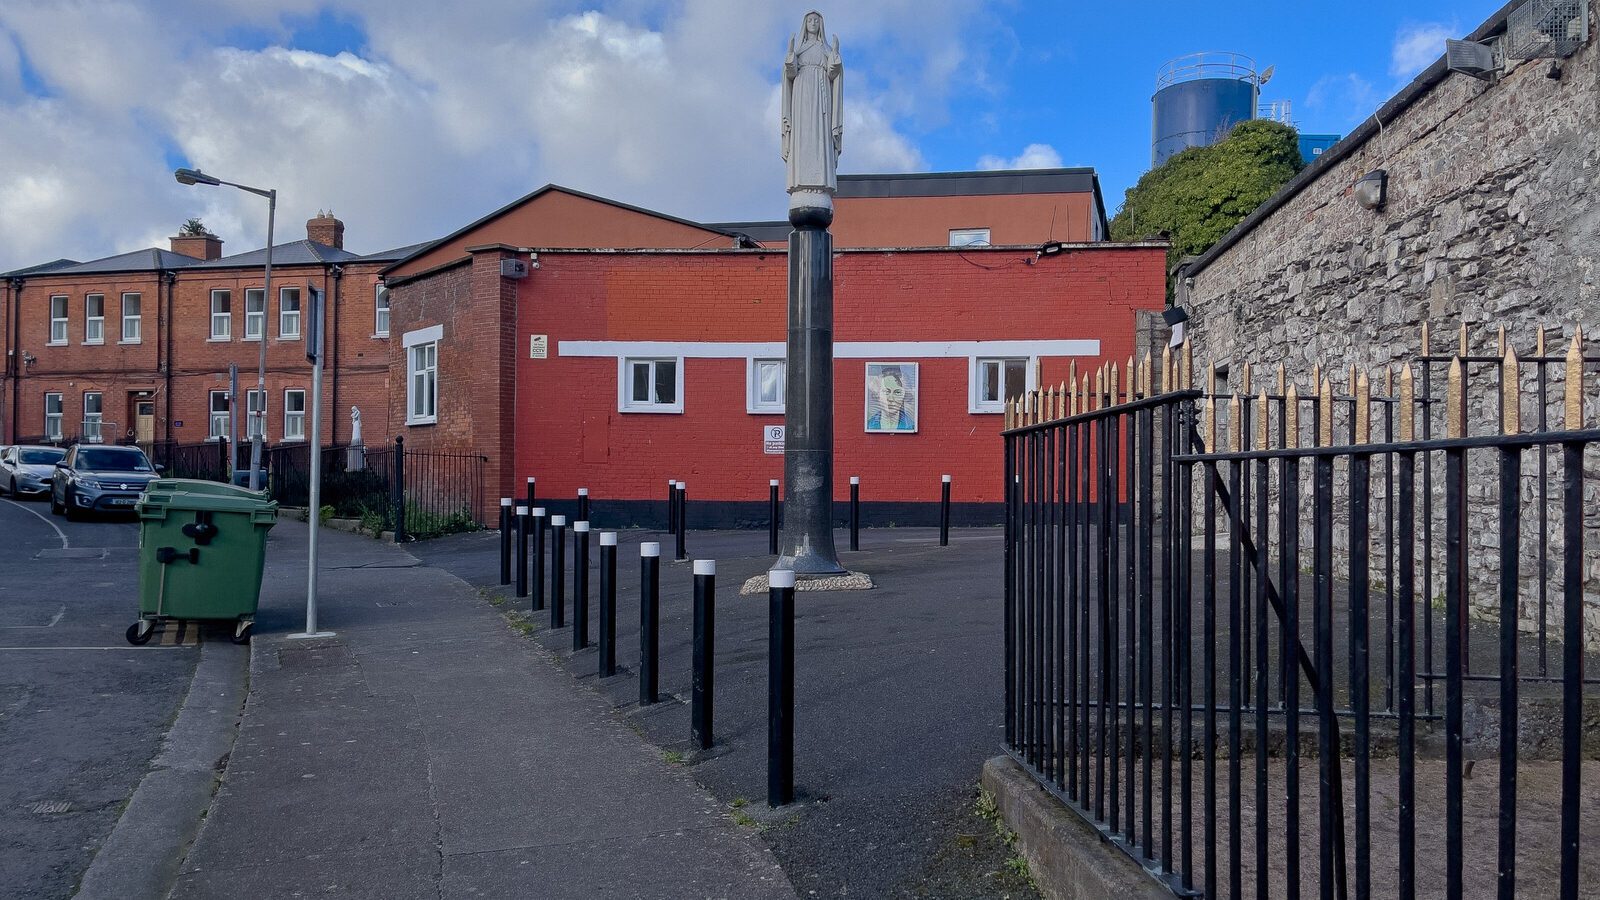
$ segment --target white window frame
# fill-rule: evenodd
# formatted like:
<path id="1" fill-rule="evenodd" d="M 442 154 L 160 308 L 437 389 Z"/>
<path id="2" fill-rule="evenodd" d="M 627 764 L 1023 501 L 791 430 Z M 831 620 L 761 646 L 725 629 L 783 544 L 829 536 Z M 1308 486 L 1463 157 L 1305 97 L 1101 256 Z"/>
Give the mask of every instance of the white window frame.
<path id="1" fill-rule="evenodd" d="M 785 399 L 787 380 L 786 359 L 770 357 L 747 357 L 747 414 L 783 414 L 786 408 Z M 778 400 L 773 402 L 760 399 L 760 370 L 764 365 L 776 363 L 783 367 L 783 371 Z"/>
<path id="2" fill-rule="evenodd" d="M 391 297 L 389 289 L 382 282 L 375 284 L 375 317 L 374 321 L 375 327 L 374 335 L 378 337 L 386 337 L 390 336 Z"/>
<path id="3" fill-rule="evenodd" d="M 87 293 L 84 299 L 85 316 L 84 345 L 102 345 L 105 341 L 105 295 L 101 293 Z M 98 300 L 98 314 L 91 314 L 95 307 L 92 303 Z"/>
<path id="4" fill-rule="evenodd" d="M 439 346 L 442 340 L 442 325 L 435 325 L 405 333 L 403 337 L 403 345 L 406 357 L 406 425 L 428 425 L 437 423 L 439 375 Z M 431 365 L 426 365 L 419 369 L 417 365 L 417 354 L 420 348 L 431 348 Z M 421 395 L 418 389 L 420 377 L 426 381 L 426 412 L 418 412 Z"/>
<path id="5" fill-rule="evenodd" d="M 208 396 L 208 441 L 226 440 L 229 436 L 229 427 L 231 408 L 231 401 L 228 390 L 211 390 Z M 217 406 L 219 396 L 223 401 L 223 407 L 219 410 Z"/>
<path id="6" fill-rule="evenodd" d="M 1025 390 L 1030 391 L 1035 390 L 1038 362 L 1038 356 L 1019 356 L 992 355 L 969 357 L 969 414 L 990 414 L 1003 413 L 1006 398 L 1002 397 L 999 401 L 986 401 L 981 396 L 981 366 L 984 362 L 1023 360 L 1025 368 Z M 1003 391 L 1004 378 L 1002 369 L 1001 376 L 1001 385 Z"/>
<path id="7" fill-rule="evenodd" d="M 232 321 L 231 302 L 231 289 L 211 289 L 210 294 L 210 329 L 208 341 L 232 341 L 231 326 Z M 219 298 L 225 301 L 227 308 L 222 311 L 217 310 Z"/>
<path id="8" fill-rule="evenodd" d="M 953 247 L 976 246 L 991 246 L 991 229 L 987 227 L 981 228 L 970 228 L 950 229 L 948 233 L 948 246 Z"/>
<path id="9" fill-rule="evenodd" d="M 286 389 L 284 393 L 283 412 L 283 442 L 303 442 L 306 438 L 306 419 L 307 413 L 305 389 Z M 292 409 L 290 399 L 293 395 L 298 397 L 298 409 Z"/>
<path id="10" fill-rule="evenodd" d="M 623 413 L 681 414 L 684 410 L 684 356 L 650 356 L 646 357 L 618 357 L 618 411 Z M 675 398 L 673 402 L 645 401 L 634 401 L 630 395 L 632 367 L 636 364 L 651 364 L 649 383 L 653 387 L 655 383 L 654 370 L 655 364 L 672 361 L 675 365 Z"/>
<path id="11" fill-rule="evenodd" d="M 244 292 L 245 296 L 244 318 L 244 331 L 241 339 L 245 341 L 255 341 L 263 339 L 264 335 L 267 308 L 265 288 L 246 288 Z M 258 297 L 260 301 L 258 311 L 252 311 L 251 306 L 252 296 Z M 256 328 L 252 337 L 252 325 L 254 321 Z"/>
<path id="12" fill-rule="evenodd" d="M 47 344 L 52 346 L 65 345 L 69 342 L 70 314 L 70 298 L 66 295 L 51 295 L 49 299 L 50 309 L 50 330 Z M 59 304 L 60 315 L 56 315 Z"/>
<path id="13" fill-rule="evenodd" d="M 253 440 L 259 428 L 263 443 L 268 442 L 268 432 L 266 426 L 267 408 L 265 391 L 252 388 L 247 390 L 247 405 L 246 428 L 242 439 Z"/>
<path id="14" fill-rule="evenodd" d="M 291 340 L 299 340 L 302 336 L 302 316 L 304 307 L 301 287 L 293 286 L 282 286 L 280 290 L 279 304 L 280 308 L 280 320 L 279 325 L 280 339 Z M 292 294 L 295 303 L 292 311 L 288 308 L 285 301 Z"/>
<path id="15" fill-rule="evenodd" d="M 121 297 L 121 338 L 118 343 L 125 344 L 137 344 L 142 342 L 142 294 L 138 292 L 122 292 Z M 138 309 L 130 315 L 129 310 L 130 297 Z"/>
<path id="16" fill-rule="evenodd" d="M 104 403 L 103 393 L 99 391 L 85 391 L 83 395 L 82 439 L 88 443 L 104 443 L 103 415 Z M 94 398 L 95 412 L 90 412 L 90 397 Z"/>
<path id="17" fill-rule="evenodd" d="M 63 439 L 64 403 L 63 394 L 59 392 L 45 392 L 44 397 L 44 432 L 48 440 L 58 441 Z M 53 398 L 55 408 L 54 412 L 50 411 Z"/>

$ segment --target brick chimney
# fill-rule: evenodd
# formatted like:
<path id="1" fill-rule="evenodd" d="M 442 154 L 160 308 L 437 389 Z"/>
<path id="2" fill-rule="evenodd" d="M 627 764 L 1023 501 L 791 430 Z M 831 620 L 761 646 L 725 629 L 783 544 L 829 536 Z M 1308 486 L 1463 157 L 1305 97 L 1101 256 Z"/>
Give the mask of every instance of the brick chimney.
<path id="1" fill-rule="evenodd" d="M 333 247 L 339 249 L 343 249 L 344 223 L 338 219 L 329 211 L 319 211 L 317 216 L 307 221 L 306 227 L 308 240 Z"/>
<path id="2" fill-rule="evenodd" d="M 170 238 L 171 252 L 212 261 L 222 255 L 222 239 L 212 234 L 207 233 L 199 235 L 177 235 Z"/>

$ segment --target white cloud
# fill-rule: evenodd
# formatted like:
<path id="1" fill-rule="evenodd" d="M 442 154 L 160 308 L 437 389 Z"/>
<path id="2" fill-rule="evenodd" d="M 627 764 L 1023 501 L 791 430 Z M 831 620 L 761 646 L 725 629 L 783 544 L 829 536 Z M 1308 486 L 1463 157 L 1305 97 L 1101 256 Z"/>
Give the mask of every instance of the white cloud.
<path id="1" fill-rule="evenodd" d="M 278 241 L 302 237 L 300 222 L 329 207 L 346 220 L 351 249 L 371 251 L 438 236 L 548 181 L 679 214 L 709 219 L 781 217 L 785 202 L 777 129 L 777 81 L 783 46 L 812 2 L 737 3 L 732 0 L 602 0 L 587 8 L 548 0 L 480 0 L 451 7 L 447 15 L 425 0 L 152 0 L 83 0 L 69 5 L 0 4 L 0 270 L 66 255 L 86 259 L 161 242 L 186 217 L 199 214 L 234 253 L 258 246 L 266 238 L 261 200 L 236 191 L 179 186 L 169 174 L 173 158 L 234 180 L 279 189 Z M 826 25 L 841 37 L 847 72 L 843 172 L 926 169 L 914 135 L 942 119 L 950 96 L 984 82 L 982 49 L 973 32 L 987 27 L 981 0 L 888 0 L 841 9 Z M 284 46 L 242 50 L 222 38 L 246 28 L 290 42 L 288 17 L 321 13 L 360 25 L 363 47 L 332 55 Z M 24 60 L 45 86 L 46 96 L 27 96 L 19 79 Z"/>
<path id="2" fill-rule="evenodd" d="M 1403 80 L 1411 79 L 1444 54 L 1445 41 L 1455 35 L 1456 29 L 1452 23 L 1430 22 L 1402 26 L 1396 34 L 1391 51 L 1390 75 Z"/>
<path id="3" fill-rule="evenodd" d="M 1304 105 L 1308 111 L 1319 113 L 1322 120 L 1339 122 L 1346 126 L 1357 124 L 1375 111 L 1382 98 L 1373 84 L 1357 73 L 1346 73 L 1325 75 L 1314 83 L 1307 94 Z"/>
<path id="4" fill-rule="evenodd" d="M 1009 159 L 998 155 L 988 154 L 981 156 L 977 163 L 977 168 L 981 170 L 1054 168 L 1062 166 L 1062 160 L 1058 152 L 1051 145 L 1040 143 L 1033 143 L 1026 146 L 1020 155 Z"/>

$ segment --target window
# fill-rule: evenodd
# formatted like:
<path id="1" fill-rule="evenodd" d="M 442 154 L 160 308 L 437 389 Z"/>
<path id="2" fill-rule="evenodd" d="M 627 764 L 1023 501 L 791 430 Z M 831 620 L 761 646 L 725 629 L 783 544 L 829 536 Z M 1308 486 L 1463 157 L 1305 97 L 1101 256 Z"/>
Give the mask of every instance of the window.
<path id="1" fill-rule="evenodd" d="M 301 441 L 305 440 L 306 392 L 302 389 L 291 389 L 284 392 L 284 416 L 283 439 L 287 441 Z"/>
<path id="2" fill-rule="evenodd" d="M 122 323 L 121 342 L 126 343 L 139 343 L 142 338 L 142 296 L 138 293 L 123 293 L 121 299 Z"/>
<path id="3" fill-rule="evenodd" d="M 387 337 L 389 335 L 390 319 L 390 296 L 389 289 L 381 283 L 375 286 L 375 335 Z"/>
<path id="4" fill-rule="evenodd" d="M 782 359 L 751 359 L 748 364 L 748 384 L 747 413 L 783 413 L 785 409 L 785 387 L 786 361 Z"/>
<path id="5" fill-rule="evenodd" d="M 282 287 L 280 291 L 280 338 L 299 338 L 301 334 L 301 293 L 299 287 Z"/>
<path id="6" fill-rule="evenodd" d="M 228 391 L 211 391 L 209 397 L 209 417 L 208 440 L 223 440 L 229 438 L 230 406 Z"/>
<path id="7" fill-rule="evenodd" d="M 104 343 L 105 309 L 105 299 L 103 294 L 88 294 L 85 298 L 85 310 L 86 314 L 84 344 L 100 344 Z"/>
<path id="8" fill-rule="evenodd" d="M 429 342 L 408 348 L 409 367 L 408 372 L 409 424 L 420 424 L 436 422 L 437 378 L 437 342 Z"/>
<path id="9" fill-rule="evenodd" d="M 102 394 L 98 392 L 85 392 L 83 396 L 83 412 L 82 435 L 84 441 L 92 443 L 98 443 L 103 441 L 102 425 Z"/>
<path id="10" fill-rule="evenodd" d="M 246 312 L 244 340 L 261 340 L 264 331 L 265 313 L 265 291 L 261 289 L 246 289 L 245 295 L 246 303 Z"/>
<path id="11" fill-rule="evenodd" d="M 54 441 L 60 441 L 63 437 L 63 395 L 59 393 L 45 393 L 44 398 L 44 428 L 47 439 Z"/>
<path id="12" fill-rule="evenodd" d="M 621 361 L 619 411 L 626 412 L 683 413 L 682 388 L 682 362 L 680 358 L 646 359 L 630 358 Z"/>
<path id="13" fill-rule="evenodd" d="M 1006 400 L 1016 397 L 1033 388 L 1033 372 L 1032 359 L 1025 357 L 996 357 L 992 358 L 974 358 L 971 364 L 969 409 L 970 413 L 1003 413 Z"/>
<path id="14" fill-rule="evenodd" d="M 971 229 L 953 229 L 949 231 L 949 246 L 953 247 L 970 246 L 986 246 L 990 244 L 990 228 L 973 228 Z"/>
<path id="15" fill-rule="evenodd" d="M 63 295 L 50 296 L 50 329 L 49 344 L 66 344 L 68 340 L 68 297 Z"/>
<path id="16" fill-rule="evenodd" d="M 210 309 L 211 321 L 210 336 L 212 340 L 231 340 L 231 292 L 227 290 L 212 290 L 210 296 Z"/>
<path id="17" fill-rule="evenodd" d="M 266 406 L 265 402 L 266 396 L 264 391 L 249 389 L 247 393 L 247 426 L 246 437 L 252 440 L 259 435 L 264 443 L 267 439 L 267 434 L 265 426 Z"/>

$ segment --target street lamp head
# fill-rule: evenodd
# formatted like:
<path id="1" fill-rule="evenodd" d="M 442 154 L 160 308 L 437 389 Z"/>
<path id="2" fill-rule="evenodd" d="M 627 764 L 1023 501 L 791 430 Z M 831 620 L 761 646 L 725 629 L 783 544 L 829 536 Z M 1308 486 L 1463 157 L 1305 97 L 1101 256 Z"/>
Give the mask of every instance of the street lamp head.
<path id="1" fill-rule="evenodd" d="M 219 179 L 205 174 L 198 169 L 178 168 L 174 173 L 176 179 L 180 184 L 190 185 L 201 184 L 211 186 L 215 186 L 221 183 Z"/>

